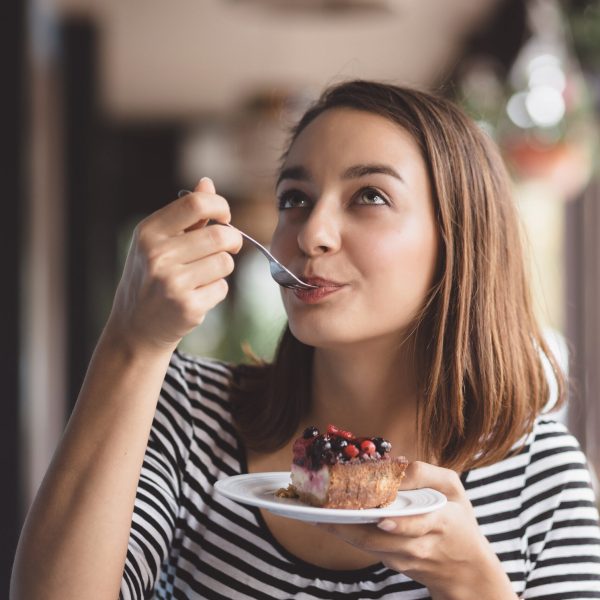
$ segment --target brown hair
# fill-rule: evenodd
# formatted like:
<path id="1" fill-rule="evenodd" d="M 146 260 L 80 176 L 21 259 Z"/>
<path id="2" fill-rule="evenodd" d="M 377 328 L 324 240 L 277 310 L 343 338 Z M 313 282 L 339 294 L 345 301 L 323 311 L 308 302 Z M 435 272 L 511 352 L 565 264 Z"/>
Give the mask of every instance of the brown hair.
<path id="1" fill-rule="evenodd" d="M 303 129 L 324 111 L 338 107 L 370 112 L 395 122 L 411 134 L 420 147 L 428 172 L 441 240 L 438 277 L 415 327 L 413 340 L 421 370 L 422 396 L 418 413 L 418 437 L 423 458 L 457 470 L 491 464 L 507 456 L 517 441 L 528 432 L 549 399 L 549 385 L 542 361 L 546 356 L 558 385 L 558 406 L 563 402 L 565 386 L 563 374 L 545 342 L 534 315 L 524 263 L 520 227 L 510 188 L 510 181 L 496 147 L 475 123 L 450 101 L 423 92 L 378 82 L 352 81 L 327 89 L 293 129 L 289 148 Z M 273 450 L 286 444 L 309 409 L 312 348 L 302 343 L 286 328 L 272 364 L 240 367 L 233 400 L 234 418 L 247 447 L 260 451 Z"/>

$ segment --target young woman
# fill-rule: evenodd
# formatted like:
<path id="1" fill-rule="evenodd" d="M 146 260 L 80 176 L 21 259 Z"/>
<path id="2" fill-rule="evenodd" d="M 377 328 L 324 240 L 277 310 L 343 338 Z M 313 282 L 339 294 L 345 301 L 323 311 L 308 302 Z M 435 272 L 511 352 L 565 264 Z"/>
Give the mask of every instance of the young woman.
<path id="1" fill-rule="evenodd" d="M 319 288 L 313 292 L 281 290 L 289 322 L 272 365 L 234 366 L 188 356 L 175 350 L 178 343 L 228 291 L 225 281 L 242 240 L 232 228 L 205 225 L 209 219 L 228 223 L 230 209 L 206 178 L 192 192 L 145 219 L 137 228 L 110 318 L 94 355 L 80 398 L 25 526 L 15 564 L 12 599 L 123 598 L 362 598 L 491 600 L 600 598 L 600 531 L 586 462 L 575 439 L 543 412 L 550 394 L 543 361 L 551 366 L 562 399 L 564 381 L 534 319 L 523 263 L 518 224 L 505 170 L 491 142 L 462 112 L 444 99 L 390 85 L 355 80 L 328 90 L 295 128 L 277 183 L 279 218 L 271 249 L 289 268 Z M 329 424 L 391 440 L 395 452 L 410 458 L 405 488 L 435 487 L 449 498 L 444 508 L 425 515 L 384 519 L 373 525 L 311 526 L 229 501 L 213 492 L 216 480 L 239 473 L 289 470 L 292 441 L 308 426 Z"/>

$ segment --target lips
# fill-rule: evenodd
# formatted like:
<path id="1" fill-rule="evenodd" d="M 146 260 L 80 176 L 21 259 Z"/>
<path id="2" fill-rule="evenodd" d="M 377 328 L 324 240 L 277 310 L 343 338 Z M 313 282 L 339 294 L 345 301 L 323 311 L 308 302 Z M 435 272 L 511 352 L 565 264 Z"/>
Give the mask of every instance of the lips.
<path id="1" fill-rule="evenodd" d="M 320 288 L 337 288 L 342 287 L 343 284 L 321 277 L 317 276 L 303 276 L 302 279 L 307 283 L 318 286 Z"/>
<path id="2" fill-rule="evenodd" d="M 302 277 L 307 283 L 318 286 L 317 288 L 305 290 L 297 289 L 293 291 L 294 295 L 301 301 L 307 304 L 315 304 L 334 294 L 345 287 L 345 285 L 321 277 L 313 276 Z"/>

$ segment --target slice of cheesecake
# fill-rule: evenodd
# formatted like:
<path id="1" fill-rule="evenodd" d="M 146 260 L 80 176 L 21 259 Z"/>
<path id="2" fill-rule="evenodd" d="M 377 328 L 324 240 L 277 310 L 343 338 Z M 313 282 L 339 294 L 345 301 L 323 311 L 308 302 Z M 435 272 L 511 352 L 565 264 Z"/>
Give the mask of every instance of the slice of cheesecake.
<path id="1" fill-rule="evenodd" d="M 315 506 L 331 508 L 356 509 L 380 507 L 389 504 L 395 500 L 408 463 L 405 457 L 390 457 L 391 443 L 382 438 L 357 437 L 345 430 L 329 425 L 326 432 L 321 434 L 316 427 L 309 427 L 294 443 L 291 470 L 291 484 L 287 492 L 294 494 L 303 502 Z"/>

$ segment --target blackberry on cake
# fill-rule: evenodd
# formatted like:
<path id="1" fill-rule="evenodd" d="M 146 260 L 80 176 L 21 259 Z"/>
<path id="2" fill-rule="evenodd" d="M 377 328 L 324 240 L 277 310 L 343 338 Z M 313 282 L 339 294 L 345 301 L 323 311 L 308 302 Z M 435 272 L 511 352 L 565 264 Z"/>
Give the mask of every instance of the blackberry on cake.
<path id="1" fill-rule="evenodd" d="M 302 436 L 294 441 L 291 471 L 291 483 L 287 490 L 280 490 L 276 495 L 286 497 L 295 496 L 305 503 L 319 507 L 349 509 L 362 509 L 386 506 L 395 500 L 408 463 L 404 456 L 390 457 L 391 443 L 380 437 L 360 437 L 330 424 L 322 434 L 314 425 L 305 429 Z"/>

